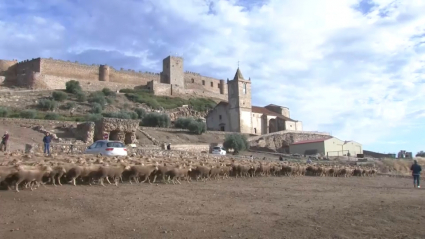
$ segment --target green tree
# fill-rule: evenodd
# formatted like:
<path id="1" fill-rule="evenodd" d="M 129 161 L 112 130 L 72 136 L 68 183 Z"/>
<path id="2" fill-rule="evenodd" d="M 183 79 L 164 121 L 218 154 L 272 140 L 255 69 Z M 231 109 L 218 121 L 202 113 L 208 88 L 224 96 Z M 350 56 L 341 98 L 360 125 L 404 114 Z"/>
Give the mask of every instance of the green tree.
<path id="1" fill-rule="evenodd" d="M 66 100 L 68 95 L 65 92 L 61 91 L 54 91 L 52 94 L 52 98 L 57 101 L 61 102 Z"/>
<path id="2" fill-rule="evenodd" d="M 66 82 L 66 92 L 70 93 L 75 94 L 81 91 L 82 91 L 82 89 L 79 82 L 74 80 L 69 80 L 71 81 Z"/>
<path id="3" fill-rule="evenodd" d="M 168 128 L 170 125 L 171 124 L 169 116 L 165 114 L 153 113 L 149 113 L 143 118 L 141 123 L 142 123 L 143 126 L 153 127 L 157 127 Z"/>
<path id="4" fill-rule="evenodd" d="M 51 110 L 51 111 L 55 109 L 56 109 L 57 105 L 57 102 L 53 100 L 45 99 L 41 99 L 38 103 L 38 107 L 43 110 Z"/>
<path id="5" fill-rule="evenodd" d="M 191 133 L 201 135 L 201 134 L 206 132 L 206 124 L 203 122 L 192 120 L 194 121 L 190 122 L 187 128 Z"/>
<path id="6" fill-rule="evenodd" d="M 234 150 L 234 154 L 237 154 L 242 151 L 249 149 L 249 144 L 245 135 L 239 134 L 233 133 L 235 134 L 230 134 L 226 135 L 223 145 L 226 149 L 232 149 Z"/>

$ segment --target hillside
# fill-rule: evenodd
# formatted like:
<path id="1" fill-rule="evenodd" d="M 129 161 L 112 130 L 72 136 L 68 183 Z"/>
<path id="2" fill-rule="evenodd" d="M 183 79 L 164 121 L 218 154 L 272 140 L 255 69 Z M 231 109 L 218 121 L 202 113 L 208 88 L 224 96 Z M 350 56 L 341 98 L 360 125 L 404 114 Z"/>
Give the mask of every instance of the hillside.
<path id="1" fill-rule="evenodd" d="M 102 115 L 108 117 L 130 118 L 137 119 L 137 109 L 142 109 L 147 112 L 155 111 L 165 113 L 171 116 L 172 120 L 180 115 L 187 116 L 193 115 L 199 117 L 205 116 L 208 111 L 216 105 L 217 101 L 213 99 L 199 98 L 175 98 L 156 96 L 146 91 L 138 90 L 125 89 L 117 93 L 106 88 L 102 91 L 88 92 L 78 91 L 74 93 L 69 93 L 65 91 L 33 91 L 29 90 L 19 91 L 0 91 L 0 117 L 25 118 L 47 119 L 75 121 L 85 121 L 92 115 Z M 22 113 L 22 111 L 32 111 L 32 115 Z M 187 106 L 184 113 L 179 112 L 185 105 Z M 120 112 L 123 114 L 116 114 Z"/>

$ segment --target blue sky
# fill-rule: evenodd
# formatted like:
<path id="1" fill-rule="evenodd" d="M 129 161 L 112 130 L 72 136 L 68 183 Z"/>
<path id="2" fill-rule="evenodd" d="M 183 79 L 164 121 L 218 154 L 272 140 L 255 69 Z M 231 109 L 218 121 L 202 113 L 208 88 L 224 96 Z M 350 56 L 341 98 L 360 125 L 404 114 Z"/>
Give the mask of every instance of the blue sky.
<path id="1" fill-rule="evenodd" d="M 233 77 L 238 60 L 244 77 L 251 77 L 253 89 L 253 103 L 260 106 L 272 103 L 290 107 L 292 118 L 303 121 L 305 130 L 330 132 L 340 139 L 357 141 L 363 144 L 365 149 L 383 152 L 397 152 L 402 149 L 413 151 L 425 150 L 424 126 L 425 110 L 425 14 L 425 1 L 405 0 L 401 1 L 387 0 L 227 0 L 16 0 L 0 0 L 0 58 L 20 60 L 39 57 L 50 57 L 93 64 L 107 64 L 120 68 L 160 72 L 162 59 L 170 54 L 177 54 L 185 58 L 185 70 L 224 79 Z"/>

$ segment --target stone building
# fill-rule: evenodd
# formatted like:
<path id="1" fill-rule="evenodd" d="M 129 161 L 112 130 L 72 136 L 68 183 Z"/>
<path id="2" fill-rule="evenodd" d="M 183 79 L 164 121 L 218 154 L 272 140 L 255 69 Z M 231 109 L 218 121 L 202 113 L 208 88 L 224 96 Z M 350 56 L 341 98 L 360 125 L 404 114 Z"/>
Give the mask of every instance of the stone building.
<path id="1" fill-rule="evenodd" d="M 249 134 L 260 135 L 274 132 L 287 130 L 296 131 L 302 131 L 302 122 L 290 118 L 290 112 L 288 108 L 272 104 L 262 107 L 256 106 L 252 106 L 251 91 L 251 79 L 246 80 L 243 76 L 239 68 L 238 68 L 233 79 L 227 82 L 228 94 L 228 102 L 222 101 L 212 110 L 208 114 L 206 118 L 208 130 L 219 131 L 237 132 Z"/>
<path id="2" fill-rule="evenodd" d="M 293 154 L 310 155 L 333 156 L 357 156 L 357 154 L 363 154 L 362 144 L 354 141 L 344 141 L 332 136 L 327 136 L 329 137 L 324 137 L 320 139 L 308 140 L 300 141 L 293 143 L 289 146 L 289 153 Z"/>

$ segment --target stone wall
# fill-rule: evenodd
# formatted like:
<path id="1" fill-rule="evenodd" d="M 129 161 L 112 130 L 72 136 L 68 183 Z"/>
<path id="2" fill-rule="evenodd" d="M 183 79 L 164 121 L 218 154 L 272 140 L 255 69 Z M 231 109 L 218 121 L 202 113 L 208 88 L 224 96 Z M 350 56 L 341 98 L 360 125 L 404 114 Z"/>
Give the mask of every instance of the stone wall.
<path id="1" fill-rule="evenodd" d="M 86 143 L 88 144 L 93 143 L 94 139 L 95 129 L 95 123 L 93 122 L 85 122 L 87 123 L 78 124 L 75 131 L 75 137 L 77 140 L 81 140 Z"/>
<path id="2" fill-rule="evenodd" d="M 258 149 L 264 151 L 272 151 L 276 152 L 289 153 L 289 145 L 296 142 L 310 140 L 321 139 L 329 136 L 329 133 L 311 132 L 284 131 L 281 131 L 269 134 L 260 136 L 255 136 L 247 139 L 252 149 Z"/>
<path id="3" fill-rule="evenodd" d="M 139 120 L 118 119 L 116 118 L 103 118 L 95 123 L 95 135 L 94 137 L 95 141 L 103 139 L 104 134 L 108 134 L 110 140 L 117 140 L 128 144 L 137 143 L 135 132 L 139 129 Z"/>
<path id="4" fill-rule="evenodd" d="M 101 90 L 106 87 L 114 91 L 122 89 L 133 89 L 138 86 L 136 85 L 120 83 L 113 82 L 99 81 L 93 82 L 95 81 L 79 80 L 79 79 L 63 77 L 50 75 L 40 75 L 42 76 L 38 79 L 45 82 L 49 89 L 53 90 L 54 89 L 65 89 L 66 83 L 66 82 L 71 80 L 75 80 L 79 81 L 81 86 L 84 91 L 96 91 Z"/>
<path id="5" fill-rule="evenodd" d="M 111 82 L 128 84 L 139 85 L 144 85 L 148 84 L 149 81 L 159 81 L 160 79 L 160 75 L 159 73 L 141 72 L 137 72 L 133 70 L 120 70 L 120 71 L 113 69 L 115 68 L 110 67 L 109 70 L 109 81 Z"/>
<path id="6" fill-rule="evenodd" d="M 41 71 L 37 71 L 45 75 L 49 75 L 63 77 L 67 78 L 71 78 L 88 81 L 99 81 L 99 65 L 94 64 L 90 65 L 82 64 L 77 62 L 73 62 L 51 59 L 41 59 Z"/>
<path id="7" fill-rule="evenodd" d="M 172 144 L 171 146 L 171 150 L 179 151 L 196 152 L 209 152 L 210 150 L 210 144 Z"/>

